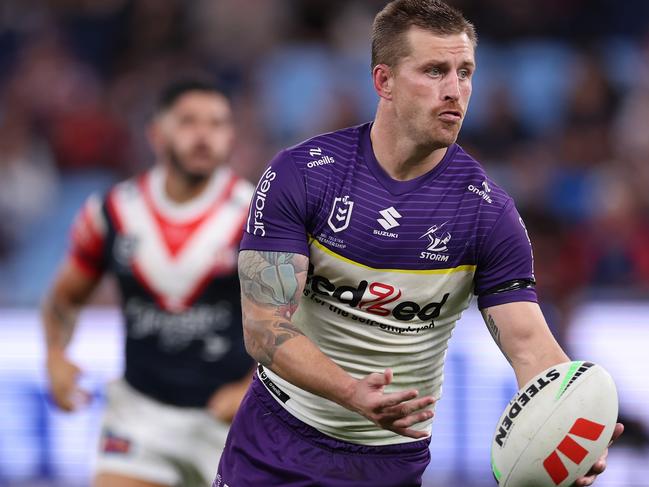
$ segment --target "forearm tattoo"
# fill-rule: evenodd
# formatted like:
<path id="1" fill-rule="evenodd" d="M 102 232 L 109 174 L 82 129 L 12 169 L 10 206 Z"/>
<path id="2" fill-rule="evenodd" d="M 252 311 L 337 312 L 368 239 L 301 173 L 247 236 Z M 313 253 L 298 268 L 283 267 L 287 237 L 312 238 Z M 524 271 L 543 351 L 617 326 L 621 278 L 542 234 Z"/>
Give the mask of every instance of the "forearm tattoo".
<path id="1" fill-rule="evenodd" d="M 511 365 L 512 361 L 504 350 L 501 343 L 500 334 L 500 330 L 496 324 L 495 321 L 491 315 L 487 313 L 485 319 L 486 324 L 489 331 L 492 337 L 500 349 L 503 354 Z"/>
<path id="2" fill-rule="evenodd" d="M 52 299 L 51 299 L 48 304 L 51 316 L 56 325 L 55 329 L 47 334 L 47 339 L 48 345 L 65 347 L 71 339 L 73 334 L 77 319 L 77 311 L 64 306 Z"/>
<path id="3" fill-rule="evenodd" d="M 300 254 L 277 252 L 246 251 L 240 255 L 239 274 L 241 285 L 245 340 L 249 351 L 253 357 L 265 366 L 271 366 L 277 350 L 283 343 L 303 333 L 289 321 L 295 312 L 302 292 L 308 266 L 308 258 Z"/>

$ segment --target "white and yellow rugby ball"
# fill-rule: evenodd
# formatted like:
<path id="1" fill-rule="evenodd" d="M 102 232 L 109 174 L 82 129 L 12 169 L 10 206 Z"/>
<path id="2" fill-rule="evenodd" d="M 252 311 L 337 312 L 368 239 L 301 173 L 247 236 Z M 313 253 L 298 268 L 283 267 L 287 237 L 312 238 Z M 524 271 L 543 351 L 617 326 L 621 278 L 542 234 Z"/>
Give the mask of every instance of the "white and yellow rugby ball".
<path id="1" fill-rule="evenodd" d="M 576 479 L 584 475 L 602 454 L 607 447 L 617 421 L 618 409 L 618 398 L 615 384 L 605 368 L 590 362 L 574 361 L 553 366 L 535 377 L 519 390 L 507 406 L 498 423 L 491 447 L 492 469 L 499 486 L 506 487 L 566 487 L 572 485 Z"/>

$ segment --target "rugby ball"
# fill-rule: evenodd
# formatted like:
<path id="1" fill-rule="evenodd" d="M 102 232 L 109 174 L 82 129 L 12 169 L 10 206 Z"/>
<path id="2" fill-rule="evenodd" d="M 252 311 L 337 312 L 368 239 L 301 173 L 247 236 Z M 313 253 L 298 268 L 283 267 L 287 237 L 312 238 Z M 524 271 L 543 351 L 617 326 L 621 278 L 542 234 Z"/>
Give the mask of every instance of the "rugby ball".
<path id="1" fill-rule="evenodd" d="M 607 447 L 617 421 L 618 409 L 618 398 L 615 384 L 605 368 L 590 362 L 574 361 L 552 366 L 535 377 L 519 390 L 506 407 L 497 425 L 491 447 L 492 470 L 500 487 L 566 487 L 585 474 L 599 458 Z"/>

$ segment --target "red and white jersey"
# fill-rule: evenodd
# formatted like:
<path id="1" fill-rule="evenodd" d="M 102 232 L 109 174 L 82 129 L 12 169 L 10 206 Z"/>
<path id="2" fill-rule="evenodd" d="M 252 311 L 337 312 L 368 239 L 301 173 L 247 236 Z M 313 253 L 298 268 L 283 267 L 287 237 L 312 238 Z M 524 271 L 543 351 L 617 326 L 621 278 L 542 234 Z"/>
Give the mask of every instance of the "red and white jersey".
<path id="1" fill-rule="evenodd" d="M 126 379 L 133 387 L 161 401 L 182 406 L 203 406 L 213 391 L 220 385 L 241 378 L 253 365 L 243 346 L 239 285 L 236 272 L 238 247 L 254 187 L 227 168 L 217 169 L 202 194 L 181 205 L 170 200 L 165 194 L 165 170 L 158 166 L 139 177 L 116 185 L 105 198 L 90 197 L 76 219 L 73 229 L 71 256 L 81 269 L 94 275 L 111 272 L 118 278 L 127 330 L 126 339 Z"/>

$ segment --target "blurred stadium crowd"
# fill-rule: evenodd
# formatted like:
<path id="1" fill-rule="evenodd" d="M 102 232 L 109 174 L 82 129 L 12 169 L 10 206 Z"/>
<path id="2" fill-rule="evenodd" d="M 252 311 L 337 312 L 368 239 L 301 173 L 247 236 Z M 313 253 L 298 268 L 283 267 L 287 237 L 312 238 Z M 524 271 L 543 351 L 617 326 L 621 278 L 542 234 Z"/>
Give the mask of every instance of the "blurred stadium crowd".
<path id="1" fill-rule="evenodd" d="M 0 4 L 0 306 L 34 306 L 53 272 L 56 261 L 64 250 L 71 217 L 85 196 L 147 167 L 152 161 L 144 133 L 155 94 L 170 79 L 184 73 L 205 73 L 217 80 L 235 100 L 240 137 L 234 158 L 235 170 L 254 181 L 275 150 L 322 131 L 370 120 L 376 101 L 369 75 L 369 31 L 372 17 L 385 2 L 376 0 L 3 0 Z M 647 297 L 649 285 L 649 2 L 638 0 L 482 0 L 454 0 L 477 27 L 480 39 L 472 105 L 459 142 L 486 164 L 493 177 L 514 196 L 532 234 L 541 297 L 555 304 L 559 325 L 577 296 Z"/>

